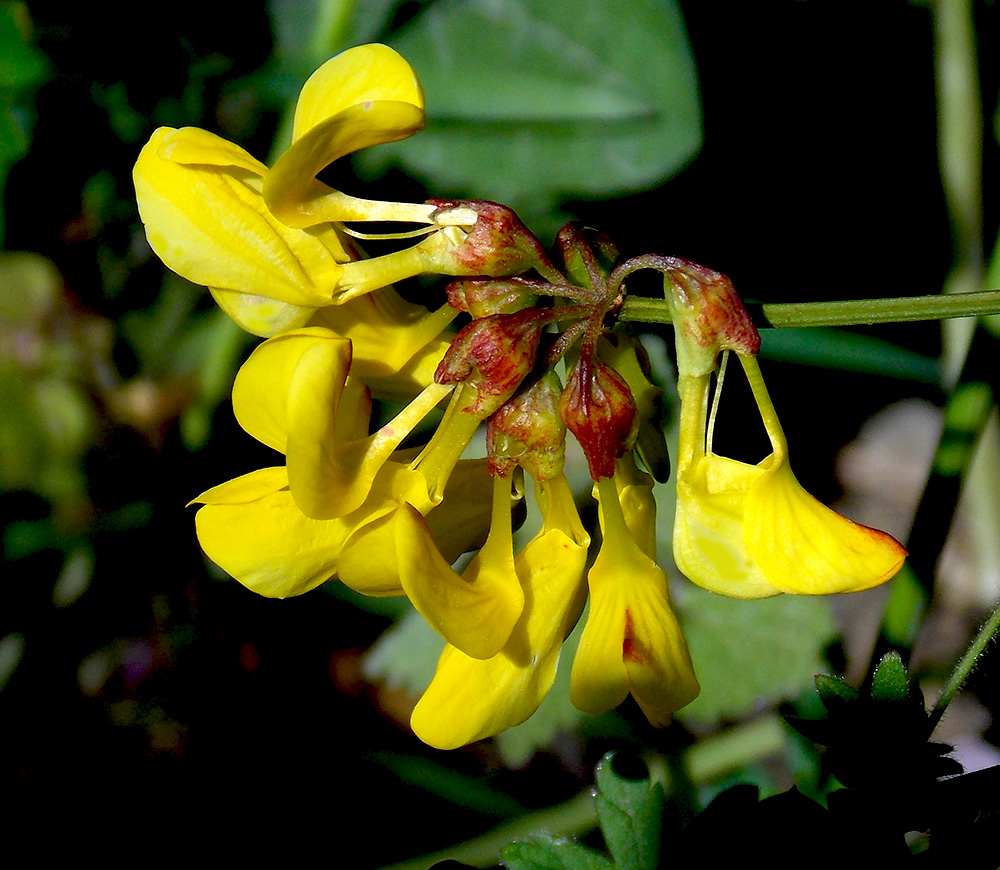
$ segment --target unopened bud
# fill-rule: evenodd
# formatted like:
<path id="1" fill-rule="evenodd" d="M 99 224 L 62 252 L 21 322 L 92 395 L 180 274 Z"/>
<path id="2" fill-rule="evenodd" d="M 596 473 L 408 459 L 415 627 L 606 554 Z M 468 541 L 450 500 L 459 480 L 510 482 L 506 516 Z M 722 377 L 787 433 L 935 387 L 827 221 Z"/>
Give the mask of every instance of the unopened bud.
<path id="1" fill-rule="evenodd" d="M 564 225 L 556 235 L 556 245 L 562 254 L 565 272 L 576 285 L 593 288 L 588 262 L 606 279 L 619 258 L 619 251 L 611 238 L 602 232 L 591 229 L 575 222 L 571 222 Z"/>
<path id="2" fill-rule="evenodd" d="M 533 269 L 552 268 L 540 242 L 527 228 L 510 207 L 487 201 L 457 201 L 432 199 L 427 202 L 438 207 L 438 213 L 459 208 L 472 210 L 478 217 L 459 245 L 436 253 L 436 270 L 444 274 L 498 277 L 520 274 Z"/>
<path id="3" fill-rule="evenodd" d="M 682 331 L 686 343 L 704 350 L 712 363 L 721 350 L 733 350 L 746 355 L 756 355 L 760 346 L 760 336 L 728 276 L 705 267 L 679 258 L 667 258 L 668 264 L 665 270 L 665 290 L 673 308 L 675 329 Z"/>
<path id="4" fill-rule="evenodd" d="M 531 386 L 502 405 L 489 419 L 487 425 L 487 457 L 491 474 L 507 476 L 518 464 L 538 482 L 548 480 L 560 473 L 564 465 L 566 427 L 560 416 L 559 405 L 562 386 L 557 374 L 550 370 Z"/>
<path id="5" fill-rule="evenodd" d="M 458 280 L 449 284 L 446 289 L 449 304 L 458 310 L 469 313 L 473 318 L 481 318 L 495 314 L 509 314 L 535 305 L 538 297 L 533 291 L 532 286 L 517 277 L 506 279 L 477 278 Z"/>
<path id="6" fill-rule="evenodd" d="M 628 442 L 633 434 L 636 418 L 636 406 L 627 383 L 618 372 L 598 359 L 582 357 L 573 370 L 560 401 L 560 414 L 566 425 L 578 440 L 588 461 L 591 477 L 596 480 L 614 475 L 615 460 L 628 449 Z"/>
<path id="7" fill-rule="evenodd" d="M 483 417 L 492 413 L 511 396 L 534 366 L 541 334 L 541 330 L 533 309 L 513 314 L 499 314 L 472 321 L 456 334 L 435 372 L 435 381 L 440 384 L 465 383 L 476 388 L 479 396 L 468 410 Z"/>

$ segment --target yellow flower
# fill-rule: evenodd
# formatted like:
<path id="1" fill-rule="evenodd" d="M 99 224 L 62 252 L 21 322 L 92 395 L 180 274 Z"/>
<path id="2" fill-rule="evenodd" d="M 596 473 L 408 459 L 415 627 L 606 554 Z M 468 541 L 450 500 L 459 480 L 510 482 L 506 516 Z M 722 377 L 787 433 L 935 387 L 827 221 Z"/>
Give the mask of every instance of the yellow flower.
<path id="1" fill-rule="evenodd" d="M 414 458 L 413 451 L 397 449 L 414 427 L 453 387 L 431 384 L 387 424 L 369 436 L 370 398 L 368 388 L 350 376 L 351 343 L 327 329 L 312 327 L 286 332 L 259 345 L 238 373 L 233 392 L 234 414 L 247 433 L 286 456 L 286 466 L 259 470 L 205 492 L 194 501 L 205 505 L 195 518 L 200 542 L 208 556 L 240 581 L 261 594 L 277 597 L 300 594 L 336 575 L 355 590 L 376 595 L 403 594 L 395 558 L 395 523 L 402 507 L 432 517 L 410 534 L 427 537 L 423 547 L 440 547 L 452 560 L 484 539 L 491 511 L 482 509 L 485 487 L 490 485 L 484 461 L 458 459 L 465 446 L 439 438 Z M 442 505 L 449 480 L 455 485 L 446 506 Z"/>
<path id="2" fill-rule="evenodd" d="M 630 457 L 619 460 L 614 476 L 597 481 L 603 542 L 588 576 L 590 608 L 571 676 L 571 697 L 574 705 L 585 712 L 603 713 L 617 706 L 631 693 L 649 721 L 656 726 L 668 724 L 674 712 L 692 701 L 700 691 L 684 636 L 671 606 L 667 576 L 655 561 L 655 510 L 649 477 L 638 471 Z"/>
<path id="3" fill-rule="evenodd" d="M 344 302 L 424 271 L 440 260 L 441 252 L 459 246 L 478 217 L 468 208 L 441 209 L 434 205 L 378 202 L 356 198 L 324 186 L 314 176 L 328 164 L 360 148 L 409 136 L 423 126 L 423 95 L 411 67 L 387 46 L 367 45 L 347 50 L 320 67 L 304 86 L 296 107 L 292 144 L 271 170 L 238 146 L 202 129 L 159 127 L 142 150 L 133 171 L 138 205 L 151 247 L 170 268 L 195 283 L 208 286 L 222 308 L 243 328 L 262 337 L 305 324 L 316 309 Z M 371 260 L 357 260 L 334 224 L 340 221 L 412 221 L 438 230 L 415 246 Z"/>
<path id="4" fill-rule="evenodd" d="M 750 599 L 786 593 L 825 594 L 864 590 L 889 580 L 901 568 L 907 551 L 889 534 L 849 521 L 805 492 L 789 466 L 786 440 L 763 381 L 755 353 L 760 342 L 727 278 L 698 266 L 697 278 L 672 273 L 681 412 L 677 470 L 677 502 L 673 541 L 674 558 L 681 572 L 701 587 L 732 597 Z M 756 466 L 719 455 L 712 451 L 713 410 L 709 417 L 709 392 L 711 375 L 720 350 L 736 352 L 746 374 L 773 451 Z M 722 381 L 721 372 L 714 397 L 717 403 Z"/>
<path id="5" fill-rule="evenodd" d="M 545 523 L 540 533 L 513 558 L 501 557 L 494 569 L 502 571 L 523 590 L 523 609 L 501 650 L 489 658 L 473 657 L 449 643 L 440 657 L 435 676 L 413 711 L 410 724 L 419 738 L 435 748 L 450 749 L 494 735 L 526 720 L 534 713 L 554 682 L 562 642 L 578 619 L 584 600 L 583 574 L 590 540 L 580 521 L 566 478 L 560 474 L 539 484 L 539 501 L 544 507 Z M 479 558 L 490 559 L 485 546 Z"/>

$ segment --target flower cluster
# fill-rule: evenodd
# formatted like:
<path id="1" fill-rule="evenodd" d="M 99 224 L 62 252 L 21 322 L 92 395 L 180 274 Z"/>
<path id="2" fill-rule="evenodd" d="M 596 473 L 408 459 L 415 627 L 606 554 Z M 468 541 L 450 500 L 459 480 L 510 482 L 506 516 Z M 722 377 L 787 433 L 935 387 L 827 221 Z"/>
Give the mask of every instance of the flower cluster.
<path id="1" fill-rule="evenodd" d="M 665 274 L 676 327 L 681 409 L 674 558 L 691 580 L 723 594 L 749 598 L 784 592 L 819 593 L 865 588 L 892 576 L 906 554 L 889 536 L 849 523 L 802 492 L 788 466 L 785 442 L 756 365 L 757 334 L 725 277 L 681 260 L 639 258 L 621 265 L 610 241 L 571 224 L 557 236 L 558 266 L 510 210 L 494 203 L 432 200 L 422 205 L 369 201 L 332 189 L 316 177 L 328 164 L 354 150 L 411 135 L 423 122 L 423 95 L 409 65 L 384 45 L 351 49 L 328 62 L 305 84 L 297 105 L 291 145 L 270 169 L 231 143 L 199 129 L 158 129 L 140 154 L 133 177 L 150 246 L 170 268 L 209 290 L 240 327 L 265 338 L 239 370 L 232 394 L 235 418 L 250 435 L 284 456 L 284 462 L 216 486 L 198 497 L 197 534 L 207 556 L 249 588 L 270 597 L 298 596 L 333 578 L 366 596 L 404 595 L 447 642 L 433 680 L 412 713 L 412 728 L 428 744 L 448 749 L 494 734 L 529 718 L 553 683 L 563 641 L 590 605 L 571 675 L 572 702 L 581 709 L 599 714 L 632 696 L 652 723 L 662 725 L 700 689 L 656 554 L 654 479 L 665 480 L 669 465 L 659 423 L 659 390 L 650 380 L 642 345 L 616 323 L 628 273 L 652 265 Z M 774 451 L 755 467 L 712 454 L 706 399 L 719 353 L 734 349 L 745 366 Z M 567 432 L 572 433 L 587 457 L 602 540 L 588 570 L 590 541 L 564 468 Z M 363 259 L 349 224 L 398 221 L 422 226 L 421 241 L 381 257 Z M 405 300 L 390 285 L 422 273 L 451 275 L 447 302 L 434 311 Z M 514 530 L 527 474 L 543 517 L 540 532 L 515 552 Z M 467 447 L 485 426 L 486 457 L 467 458 Z M 460 572 L 452 567 L 461 553 L 476 553 Z"/>

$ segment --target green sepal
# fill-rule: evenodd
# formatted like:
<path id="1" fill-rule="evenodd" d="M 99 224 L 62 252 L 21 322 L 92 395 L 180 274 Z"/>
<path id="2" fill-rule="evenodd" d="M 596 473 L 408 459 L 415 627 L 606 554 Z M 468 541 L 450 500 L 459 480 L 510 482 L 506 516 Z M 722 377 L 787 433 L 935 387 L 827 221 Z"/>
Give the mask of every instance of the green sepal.
<path id="1" fill-rule="evenodd" d="M 613 870 L 614 866 L 609 860 L 595 851 L 572 840 L 545 836 L 540 836 L 531 842 L 513 843 L 503 848 L 501 852 L 502 864 L 509 870 Z"/>
<path id="2" fill-rule="evenodd" d="M 662 786 L 652 781 L 645 765 L 640 759 L 624 754 L 608 753 L 596 768 L 596 784 L 595 805 L 603 837 L 618 870 L 655 870 L 658 865 L 664 801 Z"/>
<path id="3" fill-rule="evenodd" d="M 872 700 L 877 702 L 882 701 L 888 702 L 905 700 L 910 692 L 909 680 L 906 669 L 898 652 L 892 651 L 884 655 L 879 662 L 873 674 L 871 689 Z"/>
<path id="4" fill-rule="evenodd" d="M 860 697 L 859 693 L 842 678 L 818 673 L 815 678 L 816 689 L 825 708 L 830 712 L 843 707 L 844 705 L 858 701 Z"/>

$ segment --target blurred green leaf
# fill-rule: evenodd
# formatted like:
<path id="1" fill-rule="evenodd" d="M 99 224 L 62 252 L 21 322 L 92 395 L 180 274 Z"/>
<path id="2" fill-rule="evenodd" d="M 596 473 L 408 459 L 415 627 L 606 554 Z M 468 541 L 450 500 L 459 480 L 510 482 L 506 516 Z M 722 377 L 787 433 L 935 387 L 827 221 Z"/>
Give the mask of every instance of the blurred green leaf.
<path id="1" fill-rule="evenodd" d="M 701 140 L 701 112 L 695 68 L 681 14 L 674 0 L 635 0 L 613 5 L 595 0 L 466 0 L 434 3 L 388 41 L 415 67 L 427 96 L 427 129 L 410 141 L 365 152 L 360 158 L 362 171 L 376 174 L 396 160 L 431 186 L 435 195 L 470 195 L 502 201 L 517 209 L 529 222 L 542 207 L 568 197 L 603 197 L 642 189 L 678 171 L 698 150 Z"/>
<path id="2" fill-rule="evenodd" d="M 0 691 L 4 688 L 17 668 L 24 654 L 25 644 L 24 636 L 20 633 L 15 632 L 5 635 L 0 641 Z"/>
<path id="3" fill-rule="evenodd" d="M 827 328 L 762 329 L 761 357 L 799 364 L 886 376 L 926 383 L 939 383 L 940 374 L 937 360 L 870 336 L 848 330 Z"/>
<path id="4" fill-rule="evenodd" d="M 532 842 L 514 843 L 504 848 L 501 853 L 504 866 L 510 870 L 613 870 L 614 866 L 608 859 L 587 847 L 568 839 L 540 836 Z"/>
<path id="5" fill-rule="evenodd" d="M 739 718 L 756 710 L 760 704 L 797 695 L 812 688 L 815 674 L 826 668 L 821 652 L 837 635 L 827 599 L 788 595 L 755 601 L 740 601 L 685 587 L 683 599 L 684 628 L 702 687 L 701 695 L 678 714 L 679 718 L 710 722 L 722 718 Z"/>
<path id="6" fill-rule="evenodd" d="M 31 43 L 31 25 L 26 2 L 1 2 L 0 7 L 0 90 L 9 95 L 32 89 L 42 83 L 49 74 L 49 64 L 46 56 Z"/>
<path id="7" fill-rule="evenodd" d="M 31 23 L 26 4 L 21 2 L 0 2 L 0 194 L 2 194 L 10 167 L 28 153 L 34 116 L 27 98 L 48 76 L 50 68 L 46 56 L 31 43 Z M 5 221 L 0 195 L 0 242 L 3 238 Z"/>
<path id="8" fill-rule="evenodd" d="M 422 694 L 432 679 L 444 644 L 443 640 L 416 611 L 411 611 L 382 634 L 365 657 L 363 663 L 363 673 L 368 680 L 382 680 L 391 688 L 404 689 L 415 694 Z"/>

